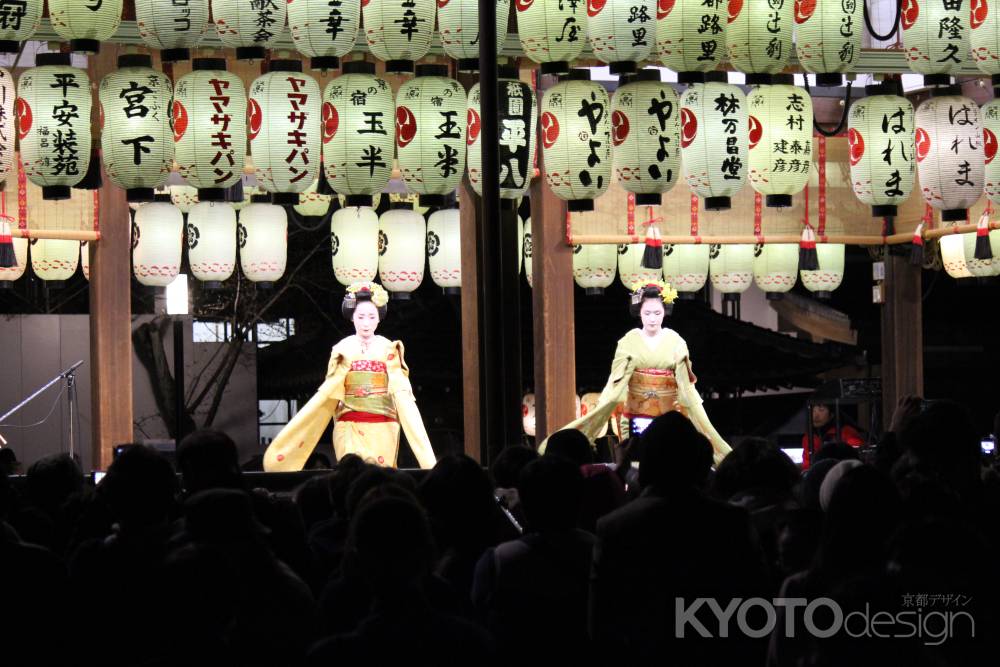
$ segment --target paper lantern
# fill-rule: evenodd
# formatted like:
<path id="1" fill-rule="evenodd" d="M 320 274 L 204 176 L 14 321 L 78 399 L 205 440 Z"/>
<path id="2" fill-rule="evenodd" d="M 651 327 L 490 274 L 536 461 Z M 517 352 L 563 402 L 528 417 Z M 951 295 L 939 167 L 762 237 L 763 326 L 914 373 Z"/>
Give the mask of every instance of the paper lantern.
<path id="1" fill-rule="evenodd" d="M 848 124 L 849 158 L 853 191 L 859 200 L 871 206 L 873 217 L 896 216 L 898 207 L 911 195 L 916 169 L 916 156 L 914 142 L 914 111 L 911 103 L 903 97 L 893 94 L 882 94 L 888 90 L 881 86 L 866 87 L 866 97 L 853 103 L 849 112 Z"/>
<path id="2" fill-rule="evenodd" d="M 964 221 L 967 216 L 967 210 L 978 200 L 984 189 L 984 166 L 983 133 L 978 105 L 969 98 L 955 94 L 946 94 L 933 97 L 920 104 L 915 113 L 915 147 L 920 184 L 925 201 L 935 208 L 940 209 L 943 221 Z"/>
<path id="3" fill-rule="evenodd" d="M 533 246 L 531 226 L 531 220 L 529 216 L 521 225 L 521 251 L 519 254 L 523 263 L 526 280 L 530 287 L 533 287 Z"/>
<path id="4" fill-rule="evenodd" d="M 723 294 L 724 298 L 729 301 L 738 300 L 738 295 L 747 290 L 753 282 L 754 254 L 754 245 L 748 244 L 712 244 L 709 251 L 710 259 L 710 278 L 713 288 Z"/>
<path id="5" fill-rule="evenodd" d="M 226 188 L 233 185 L 242 177 L 246 154 L 246 92 L 240 77 L 225 70 L 225 60 L 212 58 L 196 59 L 192 60 L 192 72 L 183 76 L 177 81 L 173 106 L 173 128 L 176 147 L 175 155 L 180 173 L 190 185 L 198 189 L 200 202 L 224 201 Z"/>
<path id="6" fill-rule="evenodd" d="M 90 278 L 90 253 L 89 242 L 85 241 L 79 242 L 80 248 L 80 264 L 82 273 L 85 279 L 89 282 Z"/>
<path id="7" fill-rule="evenodd" d="M 843 82 L 842 73 L 852 71 L 861 54 L 863 26 L 863 4 L 855 0 L 794 0 L 794 17 L 796 33 L 796 51 L 800 63 L 805 70 L 816 74 L 816 83 L 820 86 L 840 86 Z"/>
<path id="8" fill-rule="evenodd" d="M 379 218 L 371 207 L 347 207 L 336 210 L 331 217 L 331 257 L 334 274 L 339 283 L 346 286 L 358 281 L 373 281 L 378 271 L 379 255 Z"/>
<path id="9" fill-rule="evenodd" d="M 424 57 L 429 51 L 435 24 L 435 0 L 368 0 L 362 3 L 363 22 L 366 40 L 372 55 L 385 62 L 386 73 L 409 73 L 414 71 L 414 62 Z"/>
<path id="10" fill-rule="evenodd" d="M 430 216 L 427 222 L 426 246 L 430 273 L 434 283 L 443 289 L 445 294 L 459 294 L 461 286 L 461 247 L 459 210 L 455 208 L 439 209 Z"/>
<path id="11" fill-rule="evenodd" d="M 728 3 L 717 0 L 660 0 L 657 4 L 656 50 L 662 64 L 677 73 L 679 82 L 686 84 L 704 81 L 704 72 L 713 71 L 726 60 L 726 28 L 728 20 Z"/>
<path id="12" fill-rule="evenodd" d="M 12 288 L 13 282 L 22 277 L 26 269 L 28 258 L 28 252 L 29 240 L 24 238 L 14 237 L 12 241 L 14 252 L 15 262 L 13 266 L 8 267 L 0 266 L 0 289 L 5 289 Z M 8 218 L 8 222 L 12 227 L 16 227 L 17 222 Z"/>
<path id="13" fill-rule="evenodd" d="M 16 132 L 15 128 L 16 108 L 16 90 L 13 78 L 8 70 L 0 67 L 0 182 L 4 181 L 12 172 L 14 165 Z"/>
<path id="14" fill-rule="evenodd" d="M 730 208 L 732 196 L 742 189 L 746 179 L 748 154 L 747 141 L 747 100 L 740 88 L 718 81 L 691 85 L 681 98 L 681 152 L 684 178 L 693 192 L 704 199 L 704 207 L 708 210 L 726 210 Z"/>
<path id="15" fill-rule="evenodd" d="M 961 234 L 950 234 L 939 239 L 939 243 L 943 267 L 949 276 L 956 279 L 960 279 L 974 277 L 967 265 L 964 247 L 964 240 Z"/>
<path id="16" fill-rule="evenodd" d="M 925 85 L 947 85 L 952 74 L 957 74 L 968 56 L 970 47 L 969 25 L 970 19 L 970 7 L 959 0 L 904 0 L 900 16 L 903 50 L 911 70 L 923 74 Z"/>
<path id="17" fill-rule="evenodd" d="M 190 59 L 190 50 L 196 48 L 201 43 L 209 24 L 209 0 L 172 0 L 168 3 L 161 0 L 135 0 L 135 11 L 136 25 L 143 43 L 150 48 L 160 50 L 161 62 L 172 62 Z"/>
<path id="18" fill-rule="evenodd" d="M 87 172 L 91 157 L 91 132 L 90 127 L 91 101 L 89 77 L 83 70 L 69 66 L 70 58 L 68 53 L 37 54 L 36 61 L 40 66 L 25 71 L 19 77 L 15 107 L 18 120 L 18 135 L 20 142 L 20 156 L 27 179 L 42 187 L 43 199 L 66 199 L 70 197 L 70 188 L 79 183 Z"/>
<path id="19" fill-rule="evenodd" d="M 818 298 L 824 299 L 829 298 L 833 290 L 840 286 L 844 276 L 845 258 L 845 246 L 841 244 L 817 243 L 816 247 L 819 270 L 800 270 L 800 276 L 803 286 L 810 291 L 815 293 Z"/>
<path id="20" fill-rule="evenodd" d="M 633 244 L 621 244 L 617 246 L 618 258 L 618 272 L 621 283 L 630 290 L 635 282 L 655 282 L 660 280 L 662 275 L 662 269 L 647 269 L 641 265 L 643 255 L 645 248 L 645 243 L 637 243 Z"/>
<path id="21" fill-rule="evenodd" d="M 656 0 L 587 0 L 587 31 L 594 56 L 602 62 L 608 63 L 611 74 L 635 73 L 637 62 L 648 60 L 656 37 Z"/>
<path id="22" fill-rule="evenodd" d="M 199 202 L 197 189 L 187 185 L 169 185 L 171 203 L 180 210 L 183 214 L 188 214 L 193 206 Z"/>
<path id="23" fill-rule="evenodd" d="M 70 50 L 88 53 L 99 53 L 100 43 L 108 40 L 116 34 L 121 21 L 123 5 L 123 0 L 102 0 L 89 2 L 78 0 L 48 0 L 49 17 L 53 30 L 63 40 L 70 41 Z"/>
<path id="24" fill-rule="evenodd" d="M 787 207 L 792 205 L 792 195 L 801 192 L 808 182 L 812 165 L 813 112 L 811 98 L 805 90 L 791 85 L 792 75 L 774 75 L 775 85 L 761 85 L 752 90 L 747 99 L 749 110 L 749 179 L 753 189 L 764 195 L 767 207 Z"/>
<path id="25" fill-rule="evenodd" d="M 253 201 L 240 213 L 237 231 L 237 243 L 239 250 L 241 268 L 245 276 L 260 287 L 269 288 L 282 277 L 286 269 L 287 255 L 287 214 L 281 206 L 263 201 Z M 257 195 L 262 199 L 266 199 L 266 195 Z"/>
<path id="26" fill-rule="evenodd" d="M 313 77 L 302 73 L 301 61 L 292 60 L 271 60 L 269 72 L 256 79 L 250 86 L 247 110 L 247 126 L 257 183 L 266 191 L 274 194 L 273 203 L 293 205 L 298 203 L 298 195 L 317 179 L 321 165 L 320 123 L 321 97 L 319 85 Z"/>
<path id="27" fill-rule="evenodd" d="M 379 220 L 378 250 L 379 254 L 378 268 L 380 280 L 393 299 L 410 299 L 410 293 L 418 287 L 423 280 L 425 263 L 426 224 L 423 217 L 406 204 L 395 204 L 391 209 L 383 214 Z"/>
<path id="28" fill-rule="evenodd" d="M 783 71 L 791 57 L 794 22 L 794 0 L 728 0 L 728 23 L 725 34 L 729 59 L 734 68 L 746 74 L 746 82 L 750 85 L 770 83 L 770 75 Z"/>
<path id="29" fill-rule="evenodd" d="M 669 192 L 680 178 L 680 108 L 677 94 L 671 86 L 661 82 L 658 70 L 644 69 L 615 91 L 611 105 L 612 146 L 615 177 L 625 190 L 636 194 L 634 202 L 638 205 L 660 205 L 662 193 Z"/>
<path id="30" fill-rule="evenodd" d="M 792 289 L 796 283 L 798 272 L 799 246 L 793 243 L 759 243 L 754 246 L 753 273 L 754 281 L 758 288 L 765 292 L 768 299 L 778 299 L 784 293 Z"/>
<path id="31" fill-rule="evenodd" d="M 606 91 L 600 84 L 589 81 L 589 70 L 576 69 L 561 79 L 560 83 L 545 91 L 541 106 L 542 145 L 544 160 L 544 180 L 556 196 L 568 201 L 568 211 L 593 211 L 593 200 L 605 192 L 610 185 L 611 169 L 610 102 Z"/>
<path id="32" fill-rule="evenodd" d="M 664 281 L 678 292 L 678 297 L 685 300 L 694 298 L 695 293 L 702 289 L 708 280 L 709 272 L 709 255 L 710 247 L 706 244 L 663 244 L 663 264 L 662 271 Z"/>
<path id="33" fill-rule="evenodd" d="M 478 0 L 437 0 L 437 14 L 438 28 L 443 49 L 447 55 L 456 60 L 460 71 L 479 71 L 479 48 L 480 42 Z M 497 55 L 501 53 L 507 34 L 510 0 L 496 0 L 496 33 Z"/>
<path id="34" fill-rule="evenodd" d="M 79 264 L 80 252 L 79 242 L 74 240 L 32 239 L 30 254 L 32 269 L 36 276 L 45 282 L 49 288 L 61 288 L 64 282 L 72 277 L 75 273 Z"/>
<path id="35" fill-rule="evenodd" d="M 217 289 L 221 287 L 222 282 L 228 279 L 234 271 L 237 251 L 237 225 L 236 214 L 231 205 L 224 202 L 203 202 L 192 207 L 187 219 L 186 234 L 188 258 L 192 274 L 196 279 L 202 281 L 204 289 Z"/>
<path id="36" fill-rule="evenodd" d="M 345 195 L 349 206 L 372 206 L 372 195 L 381 192 L 388 183 L 393 168 L 393 147 L 398 120 L 394 123 L 396 111 L 392 90 L 386 81 L 374 76 L 375 64 L 356 61 L 343 64 L 343 75 L 332 80 L 325 88 L 322 115 L 322 145 L 324 166 L 328 183 L 335 192 Z M 415 133 L 415 127 L 407 124 L 406 129 L 411 142 Z"/>
<path id="37" fill-rule="evenodd" d="M 347 54 L 354 48 L 361 17 L 361 3 L 357 0 L 292 0 L 287 3 L 287 18 L 291 36 L 297 50 L 304 55 L 311 58 L 311 68 L 322 70 L 334 69 L 340 66 L 339 58 Z"/>
<path id="38" fill-rule="evenodd" d="M 515 0 L 517 15 L 518 34 L 524 53 L 533 61 L 540 64 L 541 74 L 561 74 L 569 71 L 569 64 L 580 55 L 587 40 L 587 7 L 601 0 L 586 2 L 573 2 L 566 0 Z"/>
<path id="39" fill-rule="evenodd" d="M 987 278 L 1000 274 L 1000 230 L 994 230 L 989 233 L 989 239 L 992 255 L 990 259 L 976 259 L 975 252 L 977 234 L 973 232 L 962 234 L 964 259 L 969 273 L 974 277 Z"/>
<path id="40" fill-rule="evenodd" d="M 43 11 L 44 4 L 43 0 L 16 0 L 12 2 L 0 3 L 0 53 L 16 53 L 20 51 L 22 43 L 31 39 L 38 27 Z"/>
<path id="41" fill-rule="evenodd" d="M 531 86 L 518 80 L 516 69 L 503 67 L 499 72 L 498 91 L 498 145 L 500 169 L 500 198 L 505 199 L 520 199 L 528 190 L 534 166 L 537 108 L 535 93 Z M 477 82 L 470 90 L 468 98 L 466 133 L 467 141 L 467 162 L 469 181 L 476 193 L 482 195 L 482 176 L 481 171 L 482 151 L 480 95 L 480 86 Z"/>
<path id="42" fill-rule="evenodd" d="M 322 194 L 318 193 L 319 178 L 303 192 L 299 194 L 299 202 L 292 208 L 300 215 L 310 217 L 320 217 L 327 214 L 332 203 L 334 195 Z"/>
<path id="43" fill-rule="evenodd" d="M 533 393 L 526 393 L 522 400 L 522 424 L 525 435 L 534 437 L 536 432 L 535 397 Z"/>
<path id="44" fill-rule="evenodd" d="M 575 281 L 585 292 L 589 296 L 599 296 L 613 283 L 618 262 L 617 253 L 618 247 L 613 244 L 576 244 L 573 249 L 573 273 Z"/>
<path id="45" fill-rule="evenodd" d="M 446 196 L 456 189 L 465 167 L 465 124 L 461 121 L 467 110 L 465 91 L 458 82 L 447 77 L 447 67 L 442 65 L 421 65 L 416 68 L 416 78 L 401 85 L 397 93 L 396 118 L 396 139 L 398 163 L 408 190 L 418 194 L 423 205 L 440 206 L 446 204 Z"/>
<path id="46" fill-rule="evenodd" d="M 989 199 L 996 204 L 1000 204 L 1000 160 L 996 160 L 998 141 L 1000 134 L 1000 100 L 994 99 L 981 107 L 981 119 L 983 126 L 984 180 L 984 191 Z"/>
<path id="47" fill-rule="evenodd" d="M 153 201 L 153 189 L 164 185 L 172 167 L 175 150 L 170 122 L 171 114 L 172 84 L 167 76 L 151 68 L 152 58 L 144 55 L 123 55 L 118 58 L 118 69 L 102 79 L 99 92 L 102 158 L 107 176 L 116 185 L 126 190 L 127 201 Z"/>
<path id="48" fill-rule="evenodd" d="M 994 87 L 1000 86 L 1000 12 L 1000 8 L 995 3 L 990 9 L 988 0 L 971 0 L 970 9 L 970 50 L 972 59 L 979 70 L 984 73 L 992 76 L 992 83 Z"/>
<path id="49" fill-rule="evenodd" d="M 235 48 L 237 60 L 263 59 L 268 50 L 276 47 L 285 26 L 287 2 L 280 0 L 211 0 L 211 12 L 220 40 L 225 48 Z"/>
<path id="50" fill-rule="evenodd" d="M 168 202 L 154 201 L 140 206 L 135 213 L 132 229 L 132 263 L 134 275 L 139 283 L 147 286 L 164 287 L 172 282 L 179 272 L 182 260 L 183 226 L 183 215 L 177 207 Z"/>

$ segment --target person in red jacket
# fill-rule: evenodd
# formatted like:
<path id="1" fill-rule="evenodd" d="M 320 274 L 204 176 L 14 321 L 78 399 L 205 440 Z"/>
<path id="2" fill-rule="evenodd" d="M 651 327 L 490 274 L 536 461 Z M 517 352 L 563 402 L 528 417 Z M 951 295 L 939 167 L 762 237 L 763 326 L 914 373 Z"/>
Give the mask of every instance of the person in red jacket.
<path id="1" fill-rule="evenodd" d="M 814 404 L 812 407 L 811 416 L 813 431 L 813 452 L 818 452 L 823 445 L 834 442 L 842 442 L 856 448 L 865 445 L 864 440 L 860 432 L 849 424 L 841 423 L 840 431 L 838 435 L 836 422 L 833 417 L 833 413 L 829 405 L 823 404 Z M 808 469 L 810 463 L 810 449 L 808 445 L 808 433 L 802 436 L 803 457 L 802 470 Z"/>

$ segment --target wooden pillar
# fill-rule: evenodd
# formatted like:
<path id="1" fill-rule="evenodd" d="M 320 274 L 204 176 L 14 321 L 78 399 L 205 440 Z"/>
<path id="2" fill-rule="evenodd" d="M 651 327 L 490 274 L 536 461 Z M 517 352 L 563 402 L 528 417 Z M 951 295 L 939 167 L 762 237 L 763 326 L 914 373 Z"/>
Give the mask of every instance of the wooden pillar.
<path id="1" fill-rule="evenodd" d="M 465 454 L 480 462 L 482 437 L 480 406 L 479 307 L 479 283 L 477 249 L 479 243 L 477 218 L 478 200 L 468 181 L 464 176 L 459 187 L 462 289 L 461 299 L 463 422 L 464 434 L 463 445 Z"/>
<path id="2" fill-rule="evenodd" d="M 91 272 L 89 284 L 92 406 L 92 429 L 93 465 L 95 469 L 106 469 L 111 462 L 113 447 L 118 444 L 131 442 L 133 438 L 131 318 L 130 305 L 131 264 L 130 255 L 131 226 L 125 191 L 111 183 L 102 168 L 103 183 L 99 195 L 99 207 L 101 239 L 97 242 L 88 244 L 91 252 Z M 103 44 L 100 55 L 91 56 L 88 71 L 95 94 L 102 77 L 116 68 L 117 48 L 110 44 Z"/>
<path id="3" fill-rule="evenodd" d="M 885 257 L 884 302 L 881 315 L 881 338 L 882 361 L 881 366 L 883 421 L 883 427 L 887 429 L 898 400 L 905 395 L 923 395 L 923 360 L 921 267 L 910 265 L 908 258 L 887 252 Z"/>

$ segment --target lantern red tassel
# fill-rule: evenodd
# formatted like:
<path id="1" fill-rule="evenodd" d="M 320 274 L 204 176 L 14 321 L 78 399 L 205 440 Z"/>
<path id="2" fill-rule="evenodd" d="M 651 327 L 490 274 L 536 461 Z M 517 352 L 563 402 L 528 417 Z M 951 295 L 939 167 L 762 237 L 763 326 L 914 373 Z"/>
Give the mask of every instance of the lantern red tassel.
<path id="1" fill-rule="evenodd" d="M 916 228 L 912 238 L 910 260 L 910 265 L 920 266 L 923 264 L 924 252 L 924 240 L 922 235 L 924 227 L 924 223 L 920 222 Z"/>
<path id="2" fill-rule="evenodd" d="M 977 225 L 975 251 L 974 254 L 975 259 L 982 260 L 992 259 L 993 255 L 989 238 L 989 213 L 985 212 L 980 218 Z"/>
<path id="3" fill-rule="evenodd" d="M 803 230 L 800 242 L 799 257 L 799 268 L 802 270 L 819 270 L 818 257 L 816 249 L 816 236 L 814 231 L 811 226 L 807 224 Z"/>
<path id="4" fill-rule="evenodd" d="M 659 230 L 657 224 L 649 224 L 646 232 L 645 247 L 640 266 L 647 269 L 662 269 L 663 263 L 663 255 L 662 242 Z"/>
<path id="5" fill-rule="evenodd" d="M 0 268 L 10 268 L 17 267 L 17 261 L 13 243 L 10 225 L 5 218 L 0 225 Z"/>

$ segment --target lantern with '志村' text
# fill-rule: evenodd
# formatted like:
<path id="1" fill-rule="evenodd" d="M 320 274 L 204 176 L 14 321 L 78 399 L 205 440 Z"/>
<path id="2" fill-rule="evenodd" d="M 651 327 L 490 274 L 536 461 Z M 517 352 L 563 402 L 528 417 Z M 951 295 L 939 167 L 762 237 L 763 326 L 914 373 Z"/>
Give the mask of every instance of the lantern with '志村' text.
<path id="1" fill-rule="evenodd" d="M 287 9 L 287 17 L 291 36 L 297 50 L 304 55 L 310 57 L 312 69 L 327 70 L 336 68 L 340 65 L 339 58 L 350 52 L 354 47 L 361 16 L 361 3 L 357 0 L 288 0 Z"/>
<path id="2" fill-rule="evenodd" d="M 340 284 L 347 286 L 358 281 L 372 281 L 378 272 L 379 258 L 379 218 L 371 207 L 348 206 L 335 211 L 331 217 L 331 261 L 335 277 Z"/>
<path id="3" fill-rule="evenodd" d="M 587 40 L 588 2 L 564 0 L 514 0 L 517 14 L 518 34 L 524 53 L 533 61 L 540 64 L 542 74 L 561 74 L 568 71 L 570 62 L 579 56 Z"/>
<path id="4" fill-rule="evenodd" d="M 478 0 L 437 0 L 437 18 L 442 47 L 446 54 L 457 61 L 459 71 L 477 71 L 479 67 L 479 23 Z M 501 51 L 507 34 L 510 0 L 496 0 L 496 34 L 497 54 Z"/>
<path id="5" fill-rule="evenodd" d="M 109 40 L 117 31 L 121 21 L 124 0 L 102 0 L 89 2 L 78 0 L 48 0 L 49 18 L 53 29 L 59 37 L 70 42 L 70 50 L 88 53 L 99 53 L 101 42 Z"/>
<path id="6" fill-rule="evenodd" d="M 771 75 L 782 71 L 787 66 L 793 48 L 794 0 L 728 0 L 728 24 L 726 29 L 727 53 L 734 68 L 746 74 L 746 81 L 749 85 L 770 83 Z"/>
<path id="7" fill-rule="evenodd" d="M 435 284 L 442 288 L 445 294 L 460 294 L 461 282 L 461 246 L 459 210 L 453 206 L 433 212 L 427 222 L 427 230 L 426 247 L 430 274 Z"/>
<path id="8" fill-rule="evenodd" d="M 204 36 L 209 24 L 209 0 L 172 0 L 168 3 L 161 0 L 135 0 L 135 18 L 140 37 L 146 46 L 160 50 L 161 62 L 172 62 L 190 59 L 190 50 L 197 47 Z"/>
<path id="9" fill-rule="evenodd" d="M 372 55 L 385 62 L 386 73 L 408 73 L 414 71 L 414 62 L 422 58 L 428 53 L 435 24 L 435 0 L 368 0 L 362 3 L 362 12 L 365 37 Z"/>
<path id="10" fill-rule="evenodd" d="M 863 29 L 863 0 L 794 0 L 794 19 L 796 26 L 796 50 L 799 61 L 805 70 L 816 74 L 816 83 L 820 86 L 840 86 L 843 82 L 842 73 L 852 71 L 861 53 L 861 40 Z"/>
<path id="11" fill-rule="evenodd" d="M 186 235 L 188 258 L 193 276 L 203 283 L 204 289 L 218 289 L 234 272 L 237 253 L 237 221 L 235 212 L 229 203 L 221 202 L 201 202 L 192 207 L 187 220 Z"/>
<path id="12" fill-rule="evenodd" d="M 791 85 L 792 75 L 778 74 L 773 77 L 774 84 L 762 85 L 753 89 L 747 97 L 749 134 L 749 179 L 753 189 L 765 195 L 767 207 L 787 207 L 792 205 L 792 195 L 802 191 L 808 181 L 812 166 L 813 111 L 811 97 L 802 89 Z"/>
<path id="13" fill-rule="evenodd" d="M 983 134 L 979 109 L 974 101 L 958 94 L 957 88 L 953 90 L 946 88 L 939 92 L 952 93 L 932 97 L 920 104 L 915 113 L 915 147 L 920 186 L 926 203 L 940 210 L 943 221 L 960 221 L 966 219 L 968 209 L 978 200 L 984 189 L 984 167 Z"/>
<path id="14" fill-rule="evenodd" d="M 728 15 L 727 7 L 734 3 L 721 0 L 658 0 L 657 7 L 656 40 L 656 51 L 662 64 L 677 73 L 679 82 L 684 84 L 704 81 L 704 73 L 713 70 L 726 60 L 726 41 L 725 37 Z"/>
<path id="15" fill-rule="evenodd" d="M 179 272 L 182 259 L 183 224 L 183 215 L 177 207 L 167 202 L 156 201 L 140 205 L 135 213 L 132 228 L 132 261 L 134 275 L 141 285 L 164 287 L 172 282 Z"/>
<path id="16" fill-rule="evenodd" d="M 656 38 L 655 20 L 656 0 L 587 0 L 587 30 L 593 53 L 598 60 L 609 64 L 609 70 L 613 75 L 636 72 L 637 62 L 648 59 Z"/>
<path id="17" fill-rule="evenodd" d="M 17 53 L 20 49 L 22 43 L 30 39 L 36 32 L 43 12 L 44 0 L 16 0 L 12 2 L 0 3 L 0 53 Z"/>
<path id="18" fill-rule="evenodd" d="M 243 60 L 263 59 L 269 49 L 274 49 L 284 29 L 286 20 L 287 0 L 211 0 L 211 12 L 220 40 L 224 47 L 236 49 L 236 59 Z"/>
<path id="19" fill-rule="evenodd" d="M 924 85 L 948 85 L 951 81 L 951 76 L 956 74 L 968 57 L 970 46 L 969 26 L 970 18 L 969 5 L 959 0 L 900 0 L 904 3 L 900 13 L 900 23 L 904 53 L 911 70 L 924 75 Z"/>
<path id="20" fill-rule="evenodd" d="M 258 195 L 240 212 L 237 230 L 237 239 L 241 268 L 245 276 L 259 287 L 269 288 L 282 277 L 285 271 L 287 258 L 287 215 L 283 207 L 266 201 L 267 195 Z"/>
<path id="21" fill-rule="evenodd" d="M 421 284 L 424 274 L 425 262 L 426 224 L 423 216 L 416 212 L 408 202 L 397 202 L 379 218 L 378 248 L 379 258 L 378 264 L 380 281 L 394 299 L 409 299 L 412 292 Z"/>
<path id="22" fill-rule="evenodd" d="M 747 99 L 738 87 L 717 81 L 709 81 L 703 84 L 694 84 L 681 96 L 681 135 L 680 140 L 684 178 L 694 193 L 703 198 L 706 210 L 725 210 L 731 207 L 731 198 L 744 186 L 747 173 Z M 708 78 L 716 73 L 709 73 Z"/>

